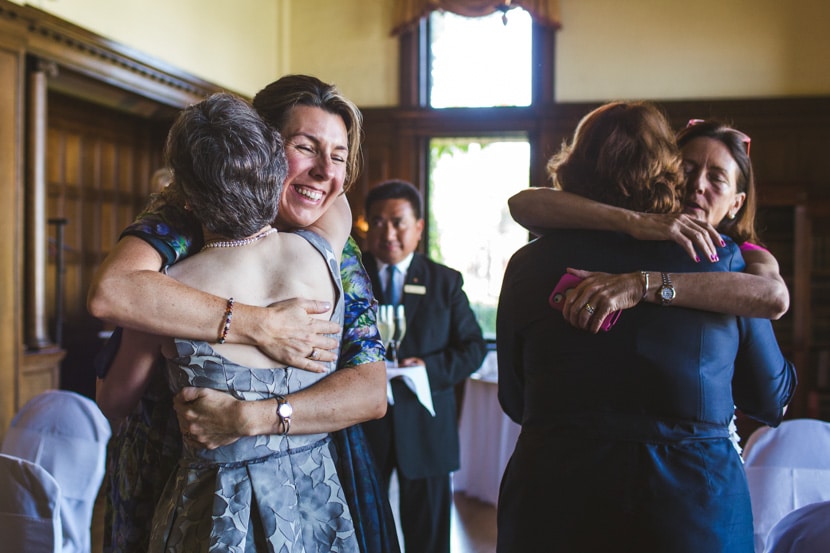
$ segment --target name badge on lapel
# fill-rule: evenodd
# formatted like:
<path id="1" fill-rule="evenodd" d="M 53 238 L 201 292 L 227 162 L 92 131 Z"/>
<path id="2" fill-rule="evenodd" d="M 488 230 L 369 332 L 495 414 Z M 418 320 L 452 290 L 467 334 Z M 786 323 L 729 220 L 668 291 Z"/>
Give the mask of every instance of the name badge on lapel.
<path id="1" fill-rule="evenodd" d="M 421 295 L 426 295 L 426 287 L 422 285 L 412 284 L 405 284 L 403 289 L 404 293 L 410 294 Z"/>

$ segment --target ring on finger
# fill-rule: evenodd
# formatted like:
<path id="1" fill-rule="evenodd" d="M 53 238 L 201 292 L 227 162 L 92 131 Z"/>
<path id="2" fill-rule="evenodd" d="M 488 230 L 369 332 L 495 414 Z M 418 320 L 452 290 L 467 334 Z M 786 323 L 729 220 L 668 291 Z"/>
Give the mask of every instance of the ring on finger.
<path id="1" fill-rule="evenodd" d="M 312 348 L 312 349 L 311 353 L 307 356 L 308 359 L 315 360 L 318 358 L 318 352 L 316 348 Z"/>
<path id="2" fill-rule="evenodd" d="M 588 303 L 586 303 L 583 308 L 583 309 L 589 313 L 589 315 L 593 315 L 595 311 L 595 308 Z"/>

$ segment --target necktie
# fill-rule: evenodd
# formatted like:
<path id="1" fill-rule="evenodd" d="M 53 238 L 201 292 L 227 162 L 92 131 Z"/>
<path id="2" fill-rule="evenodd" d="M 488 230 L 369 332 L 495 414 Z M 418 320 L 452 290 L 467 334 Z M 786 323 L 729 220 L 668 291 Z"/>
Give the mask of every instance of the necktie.
<path id="1" fill-rule="evenodd" d="M 396 306 L 400 303 L 400 292 L 399 288 L 396 284 L 396 274 L 400 270 L 394 265 L 389 265 L 387 268 L 387 279 L 385 291 L 386 292 L 386 296 L 390 304 Z"/>

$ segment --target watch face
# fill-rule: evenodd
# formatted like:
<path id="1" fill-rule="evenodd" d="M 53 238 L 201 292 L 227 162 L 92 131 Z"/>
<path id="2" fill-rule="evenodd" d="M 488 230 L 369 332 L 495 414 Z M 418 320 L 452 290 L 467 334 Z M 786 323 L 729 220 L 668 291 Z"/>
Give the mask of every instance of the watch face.
<path id="1" fill-rule="evenodd" d="M 293 413 L 293 409 L 291 405 L 287 403 L 281 403 L 278 409 L 278 413 L 281 417 L 286 418 L 290 417 Z"/>
<path id="2" fill-rule="evenodd" d="M 664 286 L 660 290 L 661 298 L 666 301 L 670 301 L 674 298 L 675 294 L 675 290 L 673 288 Z"/>

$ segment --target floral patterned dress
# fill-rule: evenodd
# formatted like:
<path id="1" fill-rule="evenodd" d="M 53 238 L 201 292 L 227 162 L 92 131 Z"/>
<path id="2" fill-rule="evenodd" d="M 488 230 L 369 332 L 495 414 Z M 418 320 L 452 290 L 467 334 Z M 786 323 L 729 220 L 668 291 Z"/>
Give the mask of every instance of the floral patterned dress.
<path id="1" fill-rule="evenodd" d="M 108 446 L 104 543 L 104 553 L 146 553 L 156 504 L 171 474 L 176 470 L 181 453 L 182 440 L 172 403 L 172 395 L 160 373 L 151 383 L 136 409 L 113 434 Z M 338 473 L 345 490 L 356 529 L 361 553 L 400 553 L 391 509 L 359 424 L 331 434 L 337 454 Z M 342 251 L 340 271 L 345 305 L 344 329 L 338 363 L 339 369 L 384 360 L 384 352 L 376 326 L 376 306 L 369 278 L 362 264 L 360 249 L 351 237 Z M 183 209 L 183 202 L 171 184 L 163 193 L 155 195 L 147 207 L 121 235 L 141 238 L 159 252 L 165 266 L 174 264 L 202 247 L 201 226 L 189 211 Z M 113 337 L 96 359 L 96 372 L 99 377 L 105 376 L 120 341 L 120 329 L 116 329 Z"/>
<path id="2" fill-rule="evenodd" d="M 244 437 L 231 444 L 211 450 L 184 444 L 178 468 L 164 490 L 154 517 L 149 551 L 188 552 L 352 552 L 358 552 L 358 546 L 348 504 L 338 477 L 329 433 L 300 435 L 273 435 Z M 208 387 L 226 392 L 241 400 L 261 400 L 289 394 L 307 387 L 327 375 L 288 367 L 269 369 L 244 367 L 220 355 L 207 342 L 175 339 L 177 355 L 167 360 L 167 375 L 170 388 L 174 394 L 187 386 Z M 327 243 L 314 233 L 298 230 L 324 257 L 338 292 L 331 320 L 341 322 L 343 317 L 343 299 L 338 263 Z M 327 369 L 334 371 L 336 365 L 332 361 Z"/>

